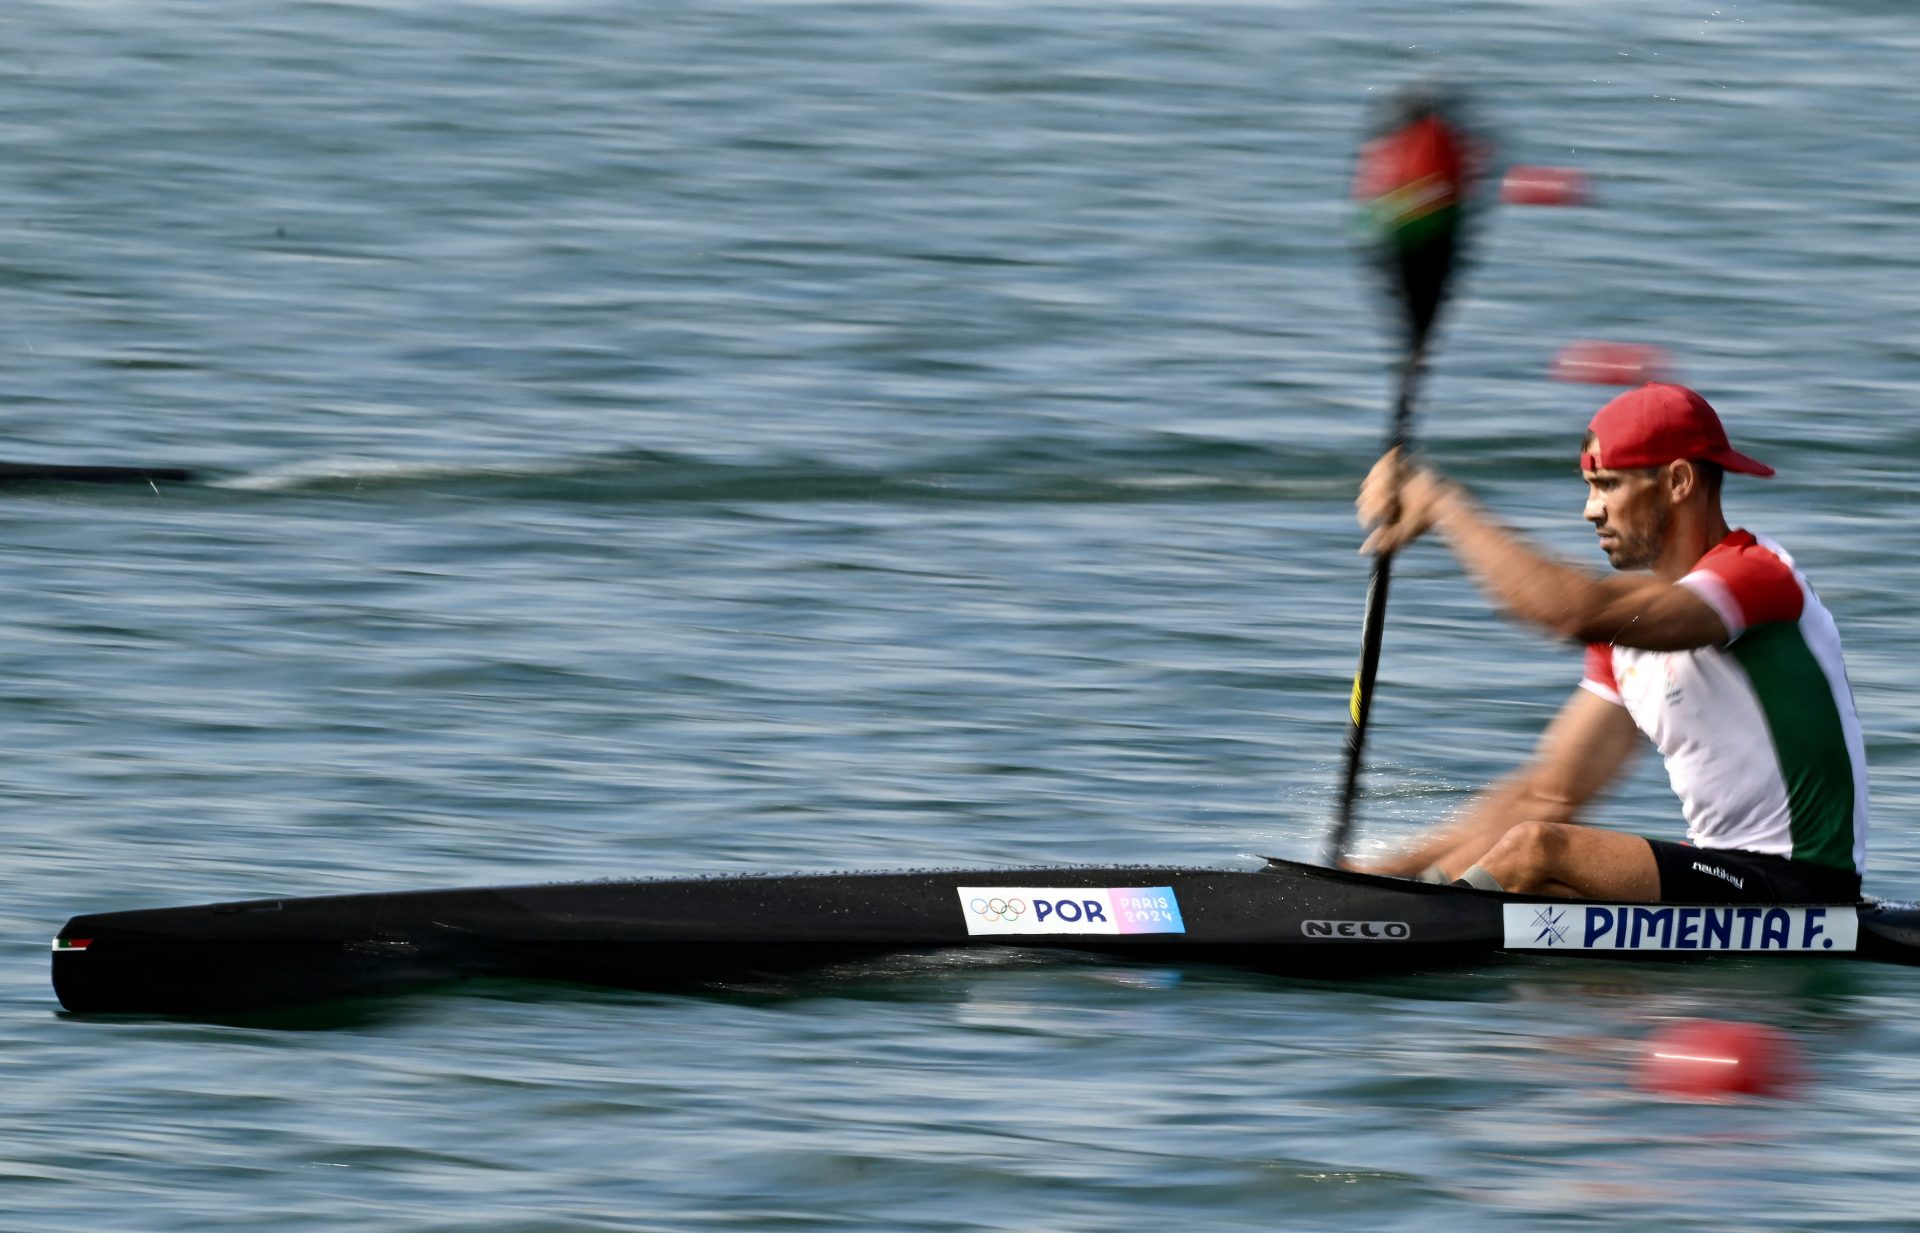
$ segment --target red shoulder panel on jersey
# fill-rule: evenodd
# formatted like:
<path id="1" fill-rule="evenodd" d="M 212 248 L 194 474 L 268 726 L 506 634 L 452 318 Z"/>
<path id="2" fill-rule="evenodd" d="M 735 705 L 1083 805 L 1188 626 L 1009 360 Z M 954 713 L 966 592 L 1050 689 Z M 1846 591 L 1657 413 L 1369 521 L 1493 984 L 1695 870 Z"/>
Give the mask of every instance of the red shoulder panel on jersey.
<path id="1" fill-rule="evenodd" d="M 1804 596 L 1801 587 L 1790 566 L 1776 554 L 1758 543 L 1749 532 L 1736 532 L 1707 553 L 1695 567 L 1696 571 L 1710 572 L 1722 582 L 1740 609 L 1745 628 L 1767 623 L 1798 621 L 1804 606 Z"/>

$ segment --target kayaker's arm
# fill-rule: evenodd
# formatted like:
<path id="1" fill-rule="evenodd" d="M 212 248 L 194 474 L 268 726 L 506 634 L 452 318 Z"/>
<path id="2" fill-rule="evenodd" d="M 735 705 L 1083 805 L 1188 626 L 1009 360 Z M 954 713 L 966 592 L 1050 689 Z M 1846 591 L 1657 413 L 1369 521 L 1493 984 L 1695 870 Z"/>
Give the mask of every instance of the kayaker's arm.
<path id="1" fill-rule="evenodd" d="M 1395 551 L 1430 529 L 1438 530 L 1472 577 L 1496 601 L 1515 616 L 1565 638 L 1655 650 L 1678 650 L 1725 643 L 1729 631 L 1714 608 L 1689 589 L 1647 574 L 1597 577 L 1555 560 L 1485 514 L 1464 488 L 1428 469 L 1407 467 L 1396 451 L 1381 459 L 1369 475 L 1358 502 L 1363 522 L 1373 529 L 1362 551 Z"/>
<path id="2" fill-rule="evenodd" d="M 1566 703 L 1543 734 L 1529 762 L 1479 793 L 1455 818 L 1405 852 L 1375 863 L 1356 863 L 1357 868 L 1388 875 L 1413 877 L 1436 865 L 1450 878 L 1458 877 L 1513 826 L 1524 821 L 1572 822 L 1617 776 L 1643 741 L 1625 708 L 1581 688 Z"/>

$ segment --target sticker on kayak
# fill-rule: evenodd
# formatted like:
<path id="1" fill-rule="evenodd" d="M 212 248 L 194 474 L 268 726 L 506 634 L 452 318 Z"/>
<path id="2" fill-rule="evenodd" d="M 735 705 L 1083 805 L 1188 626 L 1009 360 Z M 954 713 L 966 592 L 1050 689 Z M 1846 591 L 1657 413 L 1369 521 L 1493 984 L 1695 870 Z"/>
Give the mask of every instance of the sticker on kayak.
<path id="1" fill-rule="evenodd" d="M 1785 907 L 1626 905 L 1599 906 L 1564 903 L 1503 904 L 1505 948 L 1604 951 L 1803 952 L 1854 951 L 1857 943 L 1857 913 L 1852 907 Z"/>
<path id="2" fill-rule="evenodd" d="M 1168 886 L 1124 888 L 994 887 L 957 887 L 957 891 L 969 935 L 1117 935 L 1186 932 L 1174 889 Z"/>

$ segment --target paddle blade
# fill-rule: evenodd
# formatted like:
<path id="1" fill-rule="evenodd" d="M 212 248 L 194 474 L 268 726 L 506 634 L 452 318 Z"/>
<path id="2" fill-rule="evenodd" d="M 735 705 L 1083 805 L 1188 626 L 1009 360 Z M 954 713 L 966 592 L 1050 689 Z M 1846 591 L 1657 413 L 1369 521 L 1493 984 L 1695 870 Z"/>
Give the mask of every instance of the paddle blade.
<path id="1" fill-rule="evenodd" d="M 1458 117 L 1459 105 L 1437 89 L 1423 88 L 1402 94 L 1389 106 L 1371 138 L 1362 147 L 1354 185 L 1354 197 L 1360 205 L 1359 229 L 1404 313 L 1411 347 L 1423 343 L 1439 312 L 1461 243 L 1460 235 L 1471 183 L 1484 161 L 1479 142 Z"/>

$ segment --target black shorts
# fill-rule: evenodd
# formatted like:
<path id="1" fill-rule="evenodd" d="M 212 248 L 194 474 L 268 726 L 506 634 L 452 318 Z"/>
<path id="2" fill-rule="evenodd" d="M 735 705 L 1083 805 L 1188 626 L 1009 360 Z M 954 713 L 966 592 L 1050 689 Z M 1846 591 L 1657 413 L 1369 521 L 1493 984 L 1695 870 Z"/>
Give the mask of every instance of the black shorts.
<path id="1" fill-rule="evenodd" d="M 1858 874 L 1777 856 L 1734 849 L 1704 849 L 1681 843 L 1649 839 L 1660 877 L 1661 901 L 1687 903 L 1852 903 L 1860 898 L 1861 880 Z"/>

